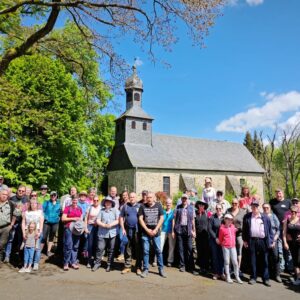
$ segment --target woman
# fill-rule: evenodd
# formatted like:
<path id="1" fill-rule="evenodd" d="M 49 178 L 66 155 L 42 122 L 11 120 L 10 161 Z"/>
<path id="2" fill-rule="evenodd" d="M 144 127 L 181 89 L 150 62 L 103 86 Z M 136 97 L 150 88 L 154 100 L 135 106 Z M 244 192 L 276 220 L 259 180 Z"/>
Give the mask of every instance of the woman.
<path id="1" fill-rule="evenodd" d="M 35 253 L 33 263 L 33 270 L 36 271 L 39 269 L 39 264 L 41 253 L 41 245 L 40 245 L 42 238 L 43 227 L 44 221 L 43 211 L 38 206 L 37 197 L 32 197 L 29 202 L 27 210 L 23 212 L 22 217 L 22 230 L 23 238 L 26 239 L 26 229 L 27 229 L 30 222 L 35 222 L 36 224 L 36 229 L 37 233 L 36 235 L 36 239 L 38 242 L 36 247 L 35 248 Z"/>
<path id="2" fill-rule="evenodd" d="M 222 223 L 223 219 L 222 206 L 218 204 L 216 206 L 216 213 L 210 218 L 209 222 L 208 227 L 210 238 L 210 243 L 212 255 L 213 272 L 214 272 L 213 278 L 214 280 L 221 279 L 219 278 L 224 279 L 223 268 L 224 270 L 224 264 L 222 248 L 218 243 L 219 229 Z"/>
<path id="3" fill-rule="evenodd" d="M 205 186 L 202 193 L 202 200 L 210 205 L 211 201 L 214 201 L 212 200 L 216 199 L 216 191 L 212 186 L 212 178 L 210 177 L 206 177 L 205 180 Z"/>
<path id="4" fill-rule="evenodd" d="M 239 207 L 239 202 L 237 198 L 232 199 L 232 207 L 227 210 L 227 213 L 231 214 L 233 217 L 233 223 L 236 229 L 237 229 L 236 234 L 236 248 L 238 264 L 239 270 L 241 266 L 242 256 L 242 252 L 243 244 L 242 235 L 243 219 L 246 213 L 246 210 Z M 240 273 L 241 278 L 243 274 Z"/>
<path id="5" fill-rule="evenodd" d="M 203 201 L 197 201 L 195 205 L 196 211 L 195 223 L 196 233 L 196 237 L 197 259 L 197 263 L 200 268 L 200 272 L 204 274 L 208 271 L 209 263 L 209 239 L 208 228 L 209 218 L 211 215 L 211 213 L 206 211 L 208 207 L 207 203 Z"/>
<path id="6" fill-rule="evenodd" d="M 251 203 L 253 199 L 254 198 L 250 195 L 250 191 L 248 186 L 243 186 L 241 191 L 241 195 L 239 201 L 239 207 L 243 209 L 246 209 L 249 213 L 251 210 Z"/>
<path id="7" fill-rule="evenodd" d="M 101 209 L 101 206 L 99 202 L 99 198 L 96 194 L 92 200 L 92 204 L 88 210 L 86 220 L 85 218 L 86 228 L 86 232 L 88 235 L 88 259 L 87 268 L 91 268 L 92 260 L 93 257 L 95 257 L 95 251 L 96 247 L 97 239 L 98 228 L 96 220 L 99 213 Z"/>
<path id="8" fill-rule="evenodd" d="M 77 262 L 78 249 L 80 240 L 80 236 L 73 233 L 70 228 L 71 224 L 76 222 L 82 220 L 82 211 L 78 204 L 78 198 L 74 197 L 70 206 L 65 207 L 62 217 L 62 222 L 64 222 L 64 244 L 63 248 L 64 258 L 64 268 L 63 266 L 64 271 L 69 271 L 69 265 L 75 270 L 79 269 Z"/>
<path id="9" fill-rule="evenodd" d="M 297 216 L 298 210 L 297 206 L 292 206 L 290 210 L 291 210 L 291 217 L 283 222 L 283 237 L 284 247 L 286 250 L 290 250 L 292 257 L 295 270 L 295 279 L 296 279 L 293 284 L 296 285 L 300 285 L 300 218 Z"/>
<path id="10" fill-rule="evenodd" d="M 50 194 L 50 200 L 45 201 L 43 204 L 44 220 L 43 233 L 43 237 L 41 247 L 41 251 L 42 251 L 45 243 L 47 242 L 47 256 L 50 256 L 54 238 L 58 229 L 61 211 L 61 207 L 60 203 L 57 198 L 57 192 L 53 191 Z"/>

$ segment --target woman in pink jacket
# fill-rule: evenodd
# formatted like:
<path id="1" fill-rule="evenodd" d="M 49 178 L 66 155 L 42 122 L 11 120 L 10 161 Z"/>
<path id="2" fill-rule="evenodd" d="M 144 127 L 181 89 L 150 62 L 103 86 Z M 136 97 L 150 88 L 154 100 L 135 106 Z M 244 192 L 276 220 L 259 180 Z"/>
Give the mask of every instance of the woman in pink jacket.
<path id="1" fill-rule="evenodd" d="M 224 266 L 226 277 L 226 282 L 229 283 L 233 283 L 233 282 L 230 276 L 230 272 L 229 267 L 231 262 L 234 268 L 234 272 L 235 276 L 237 282 L 241 284 L 243 283 L 239 276 L 239 269 L 237 260 L 236 243 L 236 230 L 237 230 L 233 224 L 233 216 L 230 214 L 226 214 L 224 218 L 224 224 L 221 225 L 219 232 L 218 243 L 222 246 L 224 261 Z"/>

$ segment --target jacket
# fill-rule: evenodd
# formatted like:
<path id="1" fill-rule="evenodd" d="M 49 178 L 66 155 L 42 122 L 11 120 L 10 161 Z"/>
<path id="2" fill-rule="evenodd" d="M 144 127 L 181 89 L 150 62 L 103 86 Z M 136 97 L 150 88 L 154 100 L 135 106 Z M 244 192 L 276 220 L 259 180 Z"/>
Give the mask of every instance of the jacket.
<path id="1" fill-rule="evenodd" d="M 220 244 L 222 247 L 229 248 L 234 248 L 236 245 L 236 232 L 237 230 L 233 224 L 232 224 L 228 227 L 224 225 L 226 224 L 221 224 L 219 231 L 219 237 Z"/>

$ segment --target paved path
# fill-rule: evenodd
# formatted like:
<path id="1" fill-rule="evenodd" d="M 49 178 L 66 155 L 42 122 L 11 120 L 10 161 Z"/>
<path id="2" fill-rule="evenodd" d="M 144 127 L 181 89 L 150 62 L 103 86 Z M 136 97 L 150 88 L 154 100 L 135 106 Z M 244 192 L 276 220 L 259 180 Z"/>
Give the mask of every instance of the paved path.
<path id="1" fill-rule="evenodd" d="M 233 299 L 246 300 L 250 299 L 261 300 L 259 299 L 270 300 L 278 299 L 287 300 L 300 300 L 300 287 L 292 287 L 291 285 L 281 284 L 271 281 L 272 287 L 268 288 L 259 283 L 254 286 L 250 286 L 245 282 L 242 286 L 236 283 L 231 285 L 221 281 L 214 281 L 211 279 L 200 276 L 194 276 L 188 273 L 179 273 L 177 268 L 165 268 L 168 278 L 164 279 L 156 274 L 157 270 L 153 267 L 147 279 L 142 279 L 134 274 L 121 275 L 117 269 L 107 274 L 103 268 L 94 273 L 82 265 L 79 271 L 71 270 L 66 273 L 55 265 L 42 263 L 39 271 L 34 273 L 26 274 L 19 274 L 16 269 L 9 265 L 0 264 L 0 299 L 4 300 L 29 299 L 27 300 L 78 299 L 116 299 L 120 300 L 127 299 L 133 300 L 138 299 L 167 299 L 205 299 L 209 300 L 226 299 Z"/>

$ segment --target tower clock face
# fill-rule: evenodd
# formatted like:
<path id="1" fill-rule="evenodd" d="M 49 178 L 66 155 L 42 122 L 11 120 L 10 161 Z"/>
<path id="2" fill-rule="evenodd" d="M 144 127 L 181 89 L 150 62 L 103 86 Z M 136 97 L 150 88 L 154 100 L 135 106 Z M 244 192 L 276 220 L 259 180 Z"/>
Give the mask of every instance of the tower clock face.
<path id="1" fill-rule="evenodd" d="M 136 101 L 140 101 L 140 94 L 139 93 L 135 93 L 134 96 L 134 100 Z"/>

